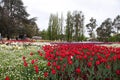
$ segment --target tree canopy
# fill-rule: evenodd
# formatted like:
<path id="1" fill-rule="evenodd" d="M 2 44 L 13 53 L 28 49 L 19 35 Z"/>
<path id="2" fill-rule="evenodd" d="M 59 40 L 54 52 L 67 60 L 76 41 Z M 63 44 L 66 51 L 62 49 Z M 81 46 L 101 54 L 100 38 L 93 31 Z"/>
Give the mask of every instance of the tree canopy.
<path id="1" fill-rule="evenodd" d="M 30 37 L 36 34 L 37 34 L 38 30 L 38 29 L 37 25 L 35 21 L 36 21 L 35 18 L 28 19 L 29 15 L 26 10 L 23 4 L 22 0 L 1 0 L 0 5 L 0 33 L 2 33 L 2 36 L 6 37 L 7 36 L 12 37 L 17 36 L 21 34 L 26 34 Z"/>

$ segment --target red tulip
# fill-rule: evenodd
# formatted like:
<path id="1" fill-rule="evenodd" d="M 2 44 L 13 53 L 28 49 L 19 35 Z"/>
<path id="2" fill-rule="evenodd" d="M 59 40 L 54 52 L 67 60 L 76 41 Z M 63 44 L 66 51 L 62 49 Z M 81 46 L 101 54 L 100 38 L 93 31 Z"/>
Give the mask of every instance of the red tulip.
<path id="1" fill-rule="evenodd" d="M 24 62 L 24 66 L 27 67 L 28 65 L 28 64 L 25 60 Z"/>
<path id="2" fill-rule="evenodd" d="M 31 57 L 33 54 L 31 51 L 30 53 Z"/>
<path id="3" fill-rule="evenodd" d="M 69 65 L 72 65 L 73 63 L 70 59 L 68 62 Z"/>
<path id="4" fill-rule="evenodd" d="M 5 80 L 10 80 L 9 76 L 6 76 Z"/>
<path id="5" fill-rule="evenodd" d="M 109 69 L 111 68 L 110 65 L 107 65 L 106 68 Z"/>
<path id="6" fill-rule="evenodd" d="M 119 75 L 120 75 L 120 70 L 116 70 L 116 74 Z"/>
<path id="7" fill-rule="evenodd" d="M 60 70 L 60 66 L 58 64 L 56 67 L 57 70 Z"/>
<path id="8" fill-rule="evenodd" d="M 45 72 L 44 75 L 44 77 L 48 77 L 48 72 Z"/>
<path id="9" fill-rule="evenodd" d="M 52 69 L 52 73 L 53 75 L 56 74 L 56 70 L 54 69 Z"/>
<path id="10" fill-rule="evenodd" d="M 100 61 L 96 61 L 96 65 L 99 65 L 100 63 Z"/>
<path id="11" fill-rule="evenodd" d="M 78 68 L 74 71 L 78 74 L 82 72 L 81 71 L 80 68 Z"/>
<path id="12" fill-rule="evenodd" d="M 92 66 L 92 62 L 88 62 L 87 64 L 89 68 L 90 67 Z"/>
<path id="13" fill-rule="evenodd" d="M 48 61 L 47 66 L 51 66 L 51 63 L 49 62 Z"/>
<path id="14" fill-rule="evenodd" d="M 31 64 L 34 64 L 35 62 L 35 60 L 31 60 Z"/>
<path id="15" fill-rule="evenodd" d="M 39 71 L 39 69 L 37 65 L 35 65 L 34 68 L 36 73 L 40 72 Z"/>

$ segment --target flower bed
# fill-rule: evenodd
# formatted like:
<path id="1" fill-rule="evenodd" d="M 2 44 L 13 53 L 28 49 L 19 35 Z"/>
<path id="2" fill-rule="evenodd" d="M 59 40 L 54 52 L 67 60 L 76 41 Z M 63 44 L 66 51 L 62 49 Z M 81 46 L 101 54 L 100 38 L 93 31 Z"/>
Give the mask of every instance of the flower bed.
<path id="1" fill-rule="evenodd" d="M 37 45 L 37 43 L 22 41 L 5 41 L 5 43 L 4 44 L 0 44 L 0 62 L 1 60 L 0 65 L 0 80 L 37 80 L 36 78 L 39 76 L 41 76 L 41 79 L 43 75 L 43 71 L 42 71 L 45 67 L 47 65 L 43 65 L 46 64 L 46 60 L 45 62 L 44 60 L 41 56 L 40 58 L 38 51 L 37 53 L 37 50 L 41 50 L 41 48 L 42 46 L 48 44 L 46 43 L 38 43 Z M 34 60 L 32 59 L 36 59 L 39 65 L 39 70 L 42 70 L 40 71 L 39 71 L 39 75 L 36 75 L 34 70 L 35 69 L 31 67 L 34 65 L 30 65 L 27 67 L 24 66 L 23 56 L 27 58 L 25 59 L 27 63 L 31 63 L 31 59 Z M 31 53 L 35 55 L 33 56 L 31 56 Z"/>
<path id="2" fill-rule="evenodd" d="M 49 45 L 44 47 L 45 55 L 45 59 L 48 61 L 47 66 L 49 66 L 49 70 L 50 69 L 47 73 L 46 78 L 49 80 L 119 80 L 120 78 L 120 48 L 116 48 L 110 47 L 110 48 L 103 46 L 98 46 L 91 44 L 78 44 L 80 45 L 73 44 L 67 45 L 59 45 L 49 46 Z"/>
<path id="3" fill-rule="evenodd" d="M 8 52 L 0 53 L 0 59 L 2 62 L 2 64 L 0 64 L 0 79 L 3 80 L 20 80 L 18 79 L 25 80 L 119 80 L 120 78 L 120 48 L 114 47 L 98 46 L 94 44 L 90 43 L 92 44 L 52 44 L 54 45 L 47 44 L 49 45 L 43 44 L 35 48 L 35 46 L 30 46 L 30 50 L 29 48 L 21 49 L 23 50 L 14 51 L 12 54 L 12 51 L 8 49 L 5 51 L 10 51 Z M 6 60 L 1 60 L 4 58 Z M 31 50 L 34 49 L 33 51 Z"/>

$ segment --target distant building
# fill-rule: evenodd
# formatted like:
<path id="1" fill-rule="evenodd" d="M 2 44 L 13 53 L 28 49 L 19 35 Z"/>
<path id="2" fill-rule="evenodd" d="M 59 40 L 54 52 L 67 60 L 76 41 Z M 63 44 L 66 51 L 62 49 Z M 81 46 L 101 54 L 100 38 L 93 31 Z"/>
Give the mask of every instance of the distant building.
<path id="1" fill-rule="evenodd" d="M 32 39 L 39 40 L 41 40 L 43 38 L 39 36 L 33 36 Z"/>

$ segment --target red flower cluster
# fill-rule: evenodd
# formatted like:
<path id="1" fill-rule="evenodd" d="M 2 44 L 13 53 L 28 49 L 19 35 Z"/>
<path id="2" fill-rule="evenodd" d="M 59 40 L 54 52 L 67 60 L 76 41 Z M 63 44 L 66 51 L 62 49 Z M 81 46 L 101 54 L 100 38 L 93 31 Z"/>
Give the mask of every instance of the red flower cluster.
<path id="1" fill-rule="evenodd" d="M 23 60 L 23 65 L 24 65 L 24 67 L 31 68 L 31 66 L 33 67 L 37 75 L 39 73 L 39 67 L 38 67 L 38 63 L 37 62 L 38 62 L 38 58 L 34 59 L 31 60 L 31 64 L 28 63 L 29 61 L 28 62 L 25 56 L 22 57 L 22 60 Z M 30 55 L 31 57 L 34 57 L 35 54 L 33 52 L 30 52 Z M 42 54 L 39 50 L 37 55 Z M 29 64 L 29 65 L 28 65 Z M 32 64 L 32 65 L 31 65 Z"/>
<path id="2" fill-rule="evenodd" d="M 96 79 L 98 74 L 97 73 L 101 74 L 102 78 L 103 77 L 105 76 L 102 74 L 104 71 L 105 70 L 113 70 L 113 66 L 114 66 L 113 62 L 116 63 L 115 61 L 120 60 L 120 48 L 107 47 L 103 46 L 99 46 L 92 44 L 69 44 L 65 45 L 66 44 L 62 45 L 51 45 L 53 46 L 47 45 L 43 47 L 43 48 L 45 52 L 45 56 L 44 56 L 46 60 L 48 60 L 47 66 L 50 68 L 50 72 L 48 72 L 52 75 L 56 75 L 61 76 L 61 74 L 66 74 L 68 80 L 71 77 L 75 77 L 75 80 L 78 80 L 78 75 L 75 74 L 79 74 L 79 76 L 85 76 L 84 78 L 88 77 L 91 75 L 89 74 L 94 74 L 95 78 L 93 79 Z M 116 74 L 119 75 L 120 75 L 120 71 L 118 70 L 116 70 Z M 114 70 L 111 74 L 115 73 L 115 71 Z M 64 80 L 65 77 L 66 76 L 62 76 Z M 120 68 L 120 67 L 115 68 L 118 69 Z M 120 66 L 120 63 L 118 63 L 119 64 Z M 84 68 L 85 70 L 82 69 Z M 101 69 L 101 73 L 100 71 Z M 108 75 L 109 77 L 109 74 Z"/>

